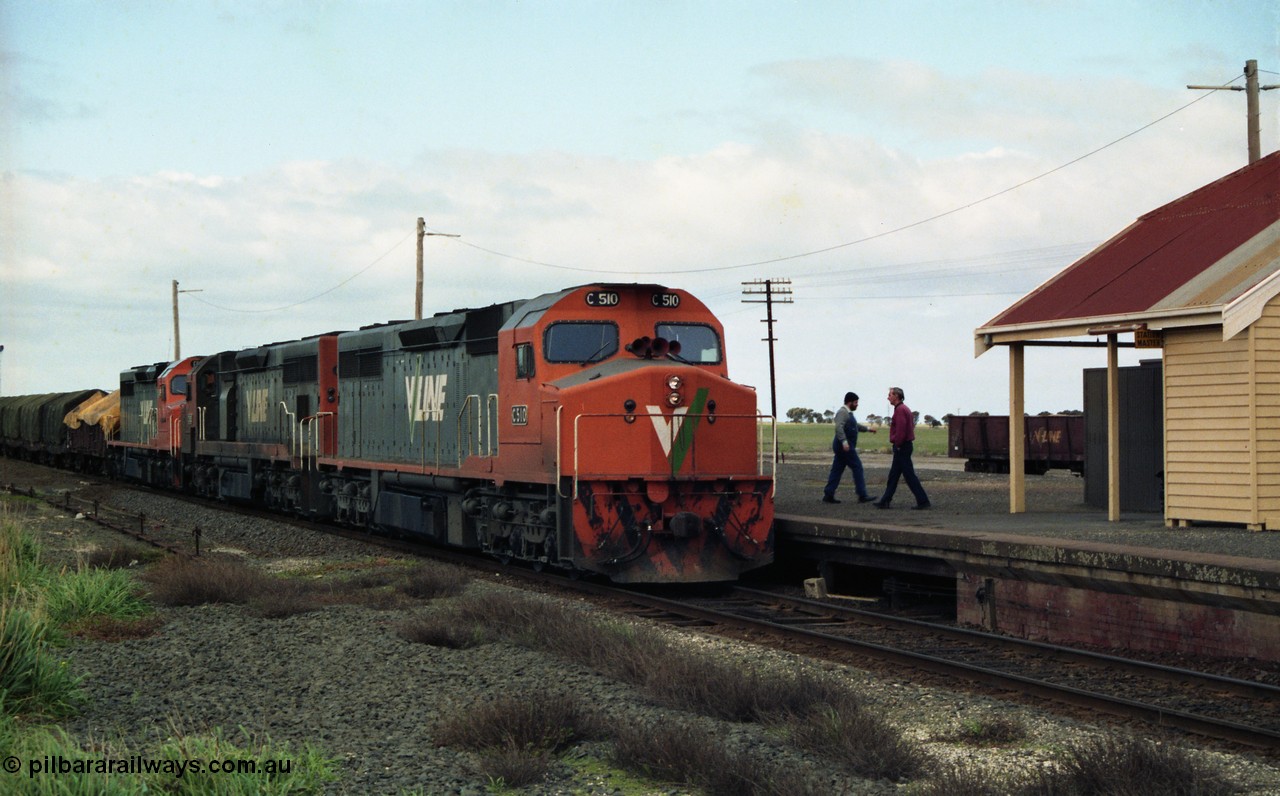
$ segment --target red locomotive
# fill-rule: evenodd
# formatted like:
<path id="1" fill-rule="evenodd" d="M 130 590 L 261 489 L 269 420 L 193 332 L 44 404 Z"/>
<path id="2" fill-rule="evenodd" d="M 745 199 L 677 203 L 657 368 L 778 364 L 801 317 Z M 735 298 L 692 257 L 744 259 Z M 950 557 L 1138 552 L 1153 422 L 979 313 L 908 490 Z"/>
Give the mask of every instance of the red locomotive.
<path id="1" fill-rule="evenodd" d="M 108 442 L 107 467 L 128 478 L 227 500 L 245 501 L 322 519 L 484 551 L 494 556 L 602 575 L 620 583 L 727 581 L 773 560 L 773 481 L 760 439 L 755 390 L 729 381 L 722 326 L 702 303 L 686 292 L 655 285 L 591 284 L 529 299 L 184 360 L 134 368 L 121 373 L 121 434 Z"/>

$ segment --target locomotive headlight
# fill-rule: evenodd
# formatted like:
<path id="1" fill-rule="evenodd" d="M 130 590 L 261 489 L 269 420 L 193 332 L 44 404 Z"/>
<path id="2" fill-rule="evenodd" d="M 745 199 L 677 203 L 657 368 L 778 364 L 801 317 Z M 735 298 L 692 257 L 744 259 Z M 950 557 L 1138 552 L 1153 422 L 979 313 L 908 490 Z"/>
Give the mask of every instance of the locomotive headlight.
<path id="1" fill-rule="evenodd" d="M 674 407 L 681 405 L 682 399 L 680 393 L 674 391 L 669 393 L 666 400 L 669 406 Z"/>
<path id="2" fill-rule="evenodd" d="M 624 420 L 628 423 L 634 423 L 636 419 L 635 413 L 636 403 L 633 399 L 627 399 L 624 403 Z"/>
<path id="3" fill-rule="evenodd" d="M 708 423 L 714 424 L 716 420 L 715 412 L 716 410 L 716 402 L 713 400 L 709 400 L 706 405 L 707 417 Z"/>
<path id="4" fill-rule="evenodd" d="M 667 377 L 666 384 L 669 390 L 674 391 L 679 390 L 683 384 L 682 378 L 678 375 L 674 375 L 674 374 Z"/>

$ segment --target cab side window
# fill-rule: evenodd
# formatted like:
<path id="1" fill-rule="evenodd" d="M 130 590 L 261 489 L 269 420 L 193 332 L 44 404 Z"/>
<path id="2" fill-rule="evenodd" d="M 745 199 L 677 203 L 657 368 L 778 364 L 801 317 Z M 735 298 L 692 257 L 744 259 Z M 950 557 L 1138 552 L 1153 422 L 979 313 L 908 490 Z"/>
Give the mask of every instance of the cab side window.
<path id="1" fill-rule="evenodd" d="M 529 379 L 533 377 L 535 373 L 535 367 L 532 344 L 528 343 L 517 344 L 515 349 L 516 359 L 516 377 L 519 379 Z"/>

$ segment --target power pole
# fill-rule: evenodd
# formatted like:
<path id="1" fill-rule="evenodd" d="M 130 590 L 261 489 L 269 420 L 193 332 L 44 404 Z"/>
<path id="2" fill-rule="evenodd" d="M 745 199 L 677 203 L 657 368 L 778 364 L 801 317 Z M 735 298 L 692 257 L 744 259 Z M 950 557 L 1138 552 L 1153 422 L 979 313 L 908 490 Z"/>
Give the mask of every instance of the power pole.
<path id="1" fill-rule="evenodd" d="M 178 290 L 179 281 L 177 280 L 172 280 L 172 308 L 174 332 L 174 360 L 175 362 L 181 359 L 180 348 L 180 334 L 178 293 L 187 293 L 202 292 L 202 289 L 186 290 Z"/>
<path id="2" fill-rule="evenodd" d="M 764 341 L 768 342 L 771 404 L 771 416 L 775 426 L 777 421 L 776 380 L 774 346 L 775 342 L 773 308 L 774 303 L 785 304 L 793 303 L 791 284 L 790 279 L 766 279 L 743 283 L 743 296 L 764 296 L 763 300 L 754 298 L 744 298 L 742 303 L 764 303 L 766 307 L 766 318 L 762 321 L 767 324 L 768 334 Z"/>
<path id="3" fill-rule="evenodd" d="M 1260 91 L 1278 89 L 1280 85 L 1258 85 L 1257 60 L 1248 60 L 1245 64 L 1244 73 L 1246 80 L 1246 85 L 1242 87 L 1229 85 L 1221 86 L 1197 85 L 1188 85 L 1187 89 L 1245 91 L 1247 102 L 1247 130 L 1249 163 L 1253 163 L 1260 159 L 1260 120 L 1259 97 Z"/>
<path id="4" fill-rule="evenodd" d="M 422 319 L 423 301 L 424 267 L 424 240 L 426 236 L 436 236 L 458 238 L 458 234 L 426 232 L 424 218 L 420 217 L 417 220 L 417 248 L 416 271 L 415 308 L 414 320 Z"/>
<path id="5" fill-rule="evenodd" d="M 178 280 L 172 280 L 172 305 L 174 332 L 174 361 L 180 360 L 180 329 L 179 316 L 178 293 Z"/>

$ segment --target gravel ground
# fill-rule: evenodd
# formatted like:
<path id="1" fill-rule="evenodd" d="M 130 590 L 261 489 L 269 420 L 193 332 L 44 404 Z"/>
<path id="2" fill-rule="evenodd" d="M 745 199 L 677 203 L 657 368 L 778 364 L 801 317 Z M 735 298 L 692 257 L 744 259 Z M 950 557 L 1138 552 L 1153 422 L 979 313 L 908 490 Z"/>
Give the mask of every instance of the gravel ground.
<path id="1" fill-rule="evenodd" d="M 79 739 L 125 739 L 137 750 L 177 729 L 188 734 L 219 726 L 231 734 L 240 727 L 298 747 L 309 741 L 336 760 L 341 778 L 327 789 L 332 793 L 481 794 L 490 790 L 467 753 L 434 745 L 432 730 L 437 719 L 499 695 L 565 689 L 598 706 L 617 722 L 669 721 L 674 714 L 653 704 L 631 687 L 537 653 L 504 644 L 490 644 L 467 650 L 448 650 L 410 643 L 399 638 L 394 627 L 406 617 L 432 608 L 424 603 L 391 611 L 346 605 L 280 619 L 263 619 L 238 606 L 212 606 L 161 609 L 165 624 L 150 638 L 112 643 L 75 641 L 64 651 L 90 698 L 84 711 L 64 726 Z M 672 636 L 762 667 L 815 667 L 856 685 L 881 712 L 940 759 L 1006 767 L 1044 766 L 1054 751 L 1093 728 L 1038 709 L 872 675 L 858 669 L 817 662 L 729 640 L 669 630 Z M 358 543 L 326 537 L 278 523 L 242 520 L 217 511 L 185 507 L 186 520 L 205 528 L 205 543 L 275 570 L 307 567 L 320 558 L 396 566 L 393 556 Z M 831 782 L 831 793 L 882 794 L 905 792 L 900 786 L 854 778 L 819 760 L 777 747 L 777 737 L 752 726 L 719 724 L 721 737 L 761 755 L 786 757 Z M 575 747 L 545 785 L 513 791 L 525 794 L 610 794 L 623 792 L 607 775 L 575 773 L 572 762 L 600 754 L 598 747 Z M 1030 740 L 1010 746 L 974 747 L 946 740 L 962 721 L 1016 715 L 1030 730 Z M 1280 767 L 1257 756 L 1204 751 L 1250 794 L 1280 794 Z M 52 516 L 37 523 L 49 548 L 70 552 L 117 544 L 116 538 L 82 521 Z M 122 491 L 111 499 L 158 518 L 175 509 L 162 498 Z M 670 794 L 689 792 L 678 786 L 658 784 L 636 792 Z M 0 472 L 0 482 L 21 481 L 15 465 Z M 478 582 L 471 588 L 505 588 L 490 582 Z"/>

